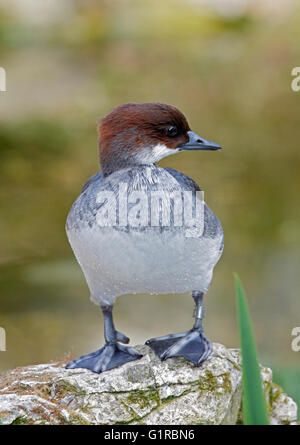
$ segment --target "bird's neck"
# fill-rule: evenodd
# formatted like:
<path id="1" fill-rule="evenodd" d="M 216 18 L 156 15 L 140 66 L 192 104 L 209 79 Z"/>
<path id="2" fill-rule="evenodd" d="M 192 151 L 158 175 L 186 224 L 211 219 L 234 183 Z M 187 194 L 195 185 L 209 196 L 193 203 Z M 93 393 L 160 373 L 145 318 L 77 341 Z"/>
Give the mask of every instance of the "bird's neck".
<path id="1" fill-rule="evenodd" d="M 106 157 L 103 159 L 100 158 L 101 169 L 104 177 L 106 177 L 115 172 L 119 170 L 143 167 L 147 165 L 149 166 L 153 166 L 154 164 L 149 162 L 145 163 L 142 163 L 137 160 L 133 158 L 129 159 L 116 158 L 110 159 Z"/>

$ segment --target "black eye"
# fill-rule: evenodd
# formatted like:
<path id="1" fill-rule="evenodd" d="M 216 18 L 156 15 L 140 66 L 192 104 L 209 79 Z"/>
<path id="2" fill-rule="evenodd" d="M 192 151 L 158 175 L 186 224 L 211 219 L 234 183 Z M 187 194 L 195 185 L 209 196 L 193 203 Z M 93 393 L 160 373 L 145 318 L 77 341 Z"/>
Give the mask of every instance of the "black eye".
<path id="1" fill-rule="evenodd" d="M 178 134 L 178 128 L 175 126 L 171 126 L 167 128 L 166 132 L 168 137 L 176 137 Z"/>

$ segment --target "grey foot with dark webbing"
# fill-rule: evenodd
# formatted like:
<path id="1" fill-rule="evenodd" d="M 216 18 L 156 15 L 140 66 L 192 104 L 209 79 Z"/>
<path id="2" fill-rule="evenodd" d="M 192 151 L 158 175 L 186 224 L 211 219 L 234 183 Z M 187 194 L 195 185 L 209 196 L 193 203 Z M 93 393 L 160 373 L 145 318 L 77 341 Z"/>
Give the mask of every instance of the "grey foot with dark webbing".
<path id="1" fill-rule="evenodd" d="M 66 368 L 85 368 L 90 370 L 96 373 L 100 373 L 114 368 L 131 361 L 136 360 L 142 357 L 139 353 L 132 348 L 115 343 L 116 344 L 108 345 L 108 344 L 96 351 L 79 357 L 73 360 L 66 365 Z"/>
<path id="2" fill-rule="evenodd" d="M 196 305 L 195 310 L 195 322 L 193 328 L 187 332 L 176 334 L 172 334 L 165 336 L 148 340 L 146 343 L 159 357 L 162 360 L 173 357 L 181 356 L 195 364 L 198 365 L 206 360 L 212 352 L 212 343 L 204 336 L 202 325 L 202 321 L 204 314 L 202 305 L 203 297 L 203 293 L 196 291 L 192 294 Z"/>
<path id="3" fill-rule="evenodd" d="M 115 330 L 112 317 L 112 306 L 106 306 L 102 308 L 104 319 L 104 327 L 106 344 L 100 349 L 89 354 L 83 355 L 73 360 L 66 365 L 66 369 L 81 368 L 85 368 L 97 373 L 109 370 L 131 361 L 136 360 L 142 357 L 134 348 L 127 346 L 123 346 L 117 342 L 128 343 L 130 339 L 123 334 Z"/>

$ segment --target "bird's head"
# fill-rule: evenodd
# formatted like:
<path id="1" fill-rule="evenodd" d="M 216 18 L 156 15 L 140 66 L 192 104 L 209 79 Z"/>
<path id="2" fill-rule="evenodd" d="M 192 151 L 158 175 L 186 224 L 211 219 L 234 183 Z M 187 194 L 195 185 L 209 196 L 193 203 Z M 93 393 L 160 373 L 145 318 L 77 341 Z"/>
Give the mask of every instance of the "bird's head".
<path id="1" fill-rule="evenodd" d="M 99 127 L 99 155 L 104 175 L 107 175 L 121 168 L 137 165 L 151 164 L 165 157 L 180 151 L 189 150 L 217 150 L 222 148 L 217 144 L 206 140 L 199 136 L 191 130 L 185 116 L 174 106 L 158 103 L 126 103 L 115 108 L 106 116 L 100 120 Z"/>

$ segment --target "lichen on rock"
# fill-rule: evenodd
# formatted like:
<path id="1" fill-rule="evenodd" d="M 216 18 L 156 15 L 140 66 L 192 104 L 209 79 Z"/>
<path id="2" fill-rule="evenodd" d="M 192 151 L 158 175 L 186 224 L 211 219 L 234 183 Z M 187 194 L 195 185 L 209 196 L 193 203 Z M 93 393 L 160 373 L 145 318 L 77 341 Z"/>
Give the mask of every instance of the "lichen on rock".
<path id="1" fill-rule="evenodd" d="M 155 425 L 206 424 L 234 424 L 242 422 L 241 406 L 242 392 L 242 380 L 239 350 L 226 348 L 220 344 L 214 344 L 213 353 L 206 362 L 197 367 L 182 358 L 172 358 L 163 362 L 159 360 L 147 346 L 136 346 L 144 356 L 137 361 L 130 362 L 122 366 L 99 375 L 84 369 L 64 369 L 65 362 L 60 362 L 30 366 L 13 370 L 0 377 L 0 416 L 3 424 L 147 424 Z M 272 372 L 267 368 L 261 368 L 271 424 L 294 424 L 297 418 L 297 405 L 272 382 Z"/>

